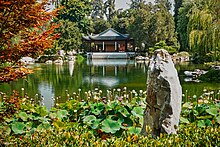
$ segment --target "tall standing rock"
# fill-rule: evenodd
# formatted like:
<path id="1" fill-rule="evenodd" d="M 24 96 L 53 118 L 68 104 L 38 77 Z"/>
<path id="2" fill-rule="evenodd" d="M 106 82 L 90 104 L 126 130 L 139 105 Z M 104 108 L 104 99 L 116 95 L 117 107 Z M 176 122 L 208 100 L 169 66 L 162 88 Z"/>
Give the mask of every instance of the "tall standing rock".
<path id="1" fill-rule="evenodd" d="M 172 61 L 171 57 L 167 51 L 163 49 L 157 49 L 154 53 L 151 59 L 148 72 L 147 90 L 146 107 L 144 114 L 144 122 L 143 127 L 141 132 L 143 135 L 147 135 L 146 126 L 150 127 L 152 131 L 151 134 L 157 136 L 161 133 L 172 134 L 170 133 L 176 134 L 176 127 L 178 126 L 180 115 L 181 110 L 182 92 L 182 88 L 180 84 L 177 72 Z"/>

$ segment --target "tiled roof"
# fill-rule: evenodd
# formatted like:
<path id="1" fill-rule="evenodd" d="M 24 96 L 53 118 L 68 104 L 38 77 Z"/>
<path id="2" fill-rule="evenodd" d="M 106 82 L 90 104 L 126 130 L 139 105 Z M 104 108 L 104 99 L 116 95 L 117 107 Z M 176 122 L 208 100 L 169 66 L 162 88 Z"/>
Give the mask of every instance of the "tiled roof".
<path id="1" fill-rule="evenodd" d="M 129 35 L 125 34 L 122 34 L 111 28 L 108 29 L 104 31 L 99 34 L 95 35 L 83 36 L 84 39 L 89 41 L 90 40 L 125 40 L 129 39 Z"/>

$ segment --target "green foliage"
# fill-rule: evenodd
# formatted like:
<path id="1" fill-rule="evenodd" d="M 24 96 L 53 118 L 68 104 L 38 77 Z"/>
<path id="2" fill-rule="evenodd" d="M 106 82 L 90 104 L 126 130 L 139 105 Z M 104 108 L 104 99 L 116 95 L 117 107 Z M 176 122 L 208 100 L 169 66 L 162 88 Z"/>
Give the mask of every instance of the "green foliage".
<path id="1" fill-rule="evenodd" d="M 92 3 L 93 1 L 92 5 L 93 9 L 92 10 L 91 16 L 93 20 L 100 19 L 100 17 L 103 21 L 104 19 L 103 20 L 104 16 L 104 5 L 103 0 L 93 0 Z"/>
<path id="2" fill-rule="evenodd" d="M 76 57 L 76 61 L 79 63 L 82 63 L 84 61 L 84 57 L 82 55 L 78 54 Z"/>
<path id="3" fill-rule="evenodd" d="M 115 0 L 106 0 L 104 4 L 104 12 L 106 17 L 108 21 L 108 22 L 112 22 L 112 19 L 115 17 L 116 13 Z"/>
<path id="4" fill-rule="evenodd" d="M 60 23 L 60 27 L 56 30 L 60 35 L 60 37 L 55 48 L 60 49 L 64 49 L 62 50 L 69 51 L 75 49 L 75 50 L 80 48 L 82 43 L 82 33 L 87 33 L 91 31 L 90 27 L 91 23 L 89 18 L 88 17 L 91 12 L 91 1 L 89 0 L 80 0 L 82 1 L 76 0 L 71 0 L 67 1 L 65 0 L 61 0 L 60 3 L 62 8 L 59 13 L 56 20 L 55 21 Z"/>
<path id="5" fill-rule="evenodd" d="M 71 22 L 76 24 L 76 25 L 82 33 L 87 33 L 90 29 L 90 21 L 88 17 L 92 10 L 91 0 L 71 0 L 65 1 L 67 0 L 61 0 L 61 6 L 64 6 L 64 8 L 60 11 L 58 16 L 57 16 L 59 20 L 67 20 Z"/>
<path id="6" fill-rule="evenodd" d="M 140 136 L 141 124 L 139 120 L 143 117 L 145 105 L 143 104 L 144 98 L 133 98 L 133 101 L 129 102 L 122 99 L 106 102 L 99 100 L 95 102 L 82 102 L 74 100 L 71 100 L 61 104 L 56 108 L 52 108 L 50 112 L 46 112 L 45 107 L 35 106 L 24 100 L 18 113 L 14 114 L 10 117 L 4 117 L 3 121 L 0 122 L 0 135 L 2 139 L 0 143 L 1 145 L 14 144 L 21 146 L 38 146 L 40 141 L 40 146 L 54 146 L 58 145 L 63 146 L 136 146 L 144 145 L 147 146 L 177 146 L 175 145 L 182 146 L 186 145 L 191 146 L 203 146 L 201 145 L 213 146 L 219 144 L 219 135 L 220 117 L 219 115 L 220 105 L 217 101 L 220 95 L 219 91 L 207 93 L 205 93 L 200 97 L 193 96 L 195 101 L 183 103 L 180 121 L 180 125 L 178 129 L 178 135 L 174 135 L 160 134 L 160 136 L 156 138 L 150 135 L 146 136 Z M 4 101 L 0 110 L 3 111 Z"/>
<path id="7" fill-rule="evenodd" d="M 74 49 L 76 50 L 79 49 L 82 43 L 82 36 L 80 28 L 77 27 L 77 23 L 75 22 L 73 22 L 67 19 L 66 20 L 62 19 L 58 21 L 61 25 L 56 31 L 61 34 L 61 36 L 58 41 L 58 47 L 66 51 L 70 51 Z"/>
<path id="8" fill-rule="evenodd" d="M 143 42 L 147 48 L 150 47 L 154 46 L 157 42 L 164 41 L 170 46 L 178 47 L 176 36 L 174 28 L 174 21 L 172 15 L 171 15 L 166 7 L 165 3 L 163 1 L 159 1 L 154 5 L 140 3 L 139 8 L 137 9 L 131 9 L 130 11 L 131 15 L 128 27 L 128 32 L 135 40 L 136 44 L 139 49 L 143 48 L 142 46 Z"/>
<path id="9" fill-rule="evenodd" d="M 170 46 L 167 45 L 165 41 L 161 41 L 157 43 L 156 43 L 154 47 L 153 48 L 149 48 L 149 53 L 152 54 L 153 54 L 154 51 L 158 49 L 165 49 L 171 54 L 175 53 L 176 51 L 176 47 Z"/>
<path id="10" fill-rule="evenodd" d="M 111 27 L 111 24 L 107 21 L 104 19 L 98 19 L 94 20 L 92 24 L 93 32 L 95 34 L 99 34 L 99 33 L 104 31 Z"/>
<path id="11" fill-rule="evenodd" d="M 219 116 L 220 105 L 218 102 L 220 93 L 218 92 L 220 91 L 213 92 L 215 91 L 210 91 L 212 92 L 207 92 L 202 95 L 198 98 L 196 97 L 198 96 L 193 96 L 194 100 L 193 102 L 187 102 L 182 105 L 182 113 L 181 117 L 180 122 L 184 124 L 194 123 L 199 127 L 205 128 L 205 127 L 209 126 L 220 125 L 219 120 L 220 114 Z"/>
<path id="12" fill-rule="evenodd" d="M 26 125 L 22 122 L 16 122 L 12 124 L 12 130 L 13 130 L 15 134 L 21 134 L 25 133 L 25 129 Z"/>
<path id="13" fill-rule="evenodd" d="M 51 56 L 41 56 L 38 60 L 39 63 L 44 63 L 49 60 L 53 60 L 52 61 L 56 60 L 61 56 L 55 55 Z"/>
<path id="14" fill-rule="evenodd" d="M 219 46 L 219 42 L 217 38 L 219 38 L 219 32 L 220 28 L 218 24 L 218 20 L 219 16 L 217 12 L 218 12 L 219 8 L 219 1 L 217 0 L 210 1 L 204 0 L 199 1 L 195 0 L 191 0 L 193 1 L 183 1 L 183 5 L 179 9 L 178 22 L 177 27 L 177 31 L 179 35 L 181 50 L 186 50 L 190 51 L 201 59 L 208 53 L 217 51 Z M 212 58 L 208 59 L 209 60 Z"/>
<path id="15" fill-rule="evenodd" d="M 207 81 L 212 82 L 212 81 L 216 82 L 220 82 L 220 70 L 216 70 L 212 69 L 208 71 L 209 72 L 205 74 L 200 76 L 199 79 L 203 81 Z"/>

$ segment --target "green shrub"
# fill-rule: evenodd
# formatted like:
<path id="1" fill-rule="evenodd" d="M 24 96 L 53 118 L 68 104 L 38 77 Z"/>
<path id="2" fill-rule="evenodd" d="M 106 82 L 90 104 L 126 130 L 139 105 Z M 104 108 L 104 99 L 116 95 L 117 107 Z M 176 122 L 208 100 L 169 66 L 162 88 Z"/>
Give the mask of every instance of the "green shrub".
<path id="1" fill-rule="evenodd" d="M 214 81 L 215 82 L 220 82 L 220 70 L 216 70 L 212 69 L 208 71 L 209 72 L 205 74 L 200 76 L 199 79 L 203 81 L 210 82 Z"/>

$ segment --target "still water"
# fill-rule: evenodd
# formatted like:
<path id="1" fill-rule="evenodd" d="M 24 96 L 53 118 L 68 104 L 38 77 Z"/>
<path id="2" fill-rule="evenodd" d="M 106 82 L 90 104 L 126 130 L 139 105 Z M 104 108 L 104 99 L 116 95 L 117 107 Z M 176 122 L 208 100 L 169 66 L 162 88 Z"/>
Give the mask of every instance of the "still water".
<path id="1" fill-rule="evenodd" d="M 134 60 L 118 59 L 100 60 L 102 59 L 96 60 L 85 60 L 83 63 L 71 62 L 64 63 L 63 65 L 47 64 L 34 64 L 29 67 L 34 70 L 34 74 L 29 75 L 26 79 L 19 79 L 18 81 L 12 82 L 8 84 L 4 84 L 0 85 L 0 91 L 10 94 L 14 89 L 20 93 L 26 94 L 31 97 L 44 97 L 44 103 L 47 108 L 53 107 L 54 103 L 53 97 L 54 98 L 60 97 L 58 102 L 63 102 L 67 100 L 69 95 L 71 96 L 74 92 L 78 92 L 83 93 L 90 90 L 99 89 L 105 94 L 107 90 L 110 90 L 127 87 L 128 90 L 135 90 L 137 91 L 146 89 L 147 72 L 148 68 L 148 64 L 144 62 L 139 63 Z M 184 79 L 185 77 L 183 73 L 185 70 L 204 69 L 208 68 L 203 65 L 197 65 L 186 63 L 182 64 L 177 64 L 175 65 L 178 72 L 183 90 L 185 94 L 187 90 L 187 95 L 201 95 L 204 89 L 212 90 L 216 89 L 220 89 L 220 83 L 205 83 L 185 82 Z"/>

